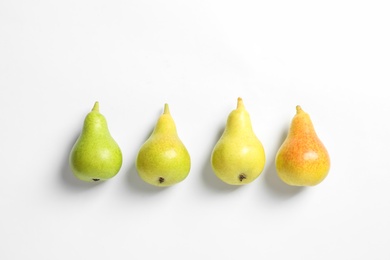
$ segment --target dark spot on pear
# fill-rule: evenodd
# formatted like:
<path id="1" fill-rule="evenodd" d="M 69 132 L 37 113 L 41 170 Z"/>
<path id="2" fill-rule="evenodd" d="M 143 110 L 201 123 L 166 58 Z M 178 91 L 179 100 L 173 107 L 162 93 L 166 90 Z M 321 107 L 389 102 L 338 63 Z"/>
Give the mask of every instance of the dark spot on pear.
<path id="1" fill-rule="evenodd" d="M 160 178 L 158 180 L 160 184 L 161 184 L 166 180 L 162 177 L 158 177 Z"/>
<path id="2" fill-rule="evenodd" d="M 96 182 L 101 180 L 99 179 L 93 178 L 95 179 L 91 179 Z"/>
<path id="3" fill-rule="evenodd" d="M 244 179 L 246 179 L 247 178 L 245 174 L 243 173 L 242 172 L 239 176 L 239 179 L 241 183 Z"/>

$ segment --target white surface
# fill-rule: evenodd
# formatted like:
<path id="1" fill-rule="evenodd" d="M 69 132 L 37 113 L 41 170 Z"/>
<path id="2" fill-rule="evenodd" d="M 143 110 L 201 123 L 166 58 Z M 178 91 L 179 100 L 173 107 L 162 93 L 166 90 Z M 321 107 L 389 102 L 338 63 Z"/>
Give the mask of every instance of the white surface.
<path id="1" fill-rule="evenodd" d="M 389 161 L 390 107 L 388 89 L 390 82 L 390 21 L 388 1 L 70 1 L 5 1 L 0 1 L 0 147 L 1 169 L 0 196 L 0 259 L 347 259 L 388 259 L 390 235 L 390 187 Z M 249 185 L 238 188 L 225 185 L 214 176 L 209 165 L 210 153 L 224 126 L 228 114 L 235 106 L 238 95 L 242 97 L 251 116 L 254 129 L 265 148 L 267 157 L 266 169 L 258 179 Z M 317 187 L 298 189 L 285 185 L 277 178 L 274 167 L 274 156 L 286 133 L 298 103 L 310 114 L 318 134 L 328 149 L 332 160 L 331 170 L 326 180 Z M 165 102 L 169 103 L 181 138 L 191 154 L 192 168 L 189 176 L 184 182 L 167 189 L 152 188 L 138 178 L 134 166 L 136 152 L 152 130 Z M 75 179 L 68 168 L 68 154 L 81 129 L 84 118 L 96 100 L 100 100 L 101 112 L 106 116 L 112 134 L 122 148 L 124 159 L 122 169 L 114 179 L 100 184 L 85 184 Z"/>

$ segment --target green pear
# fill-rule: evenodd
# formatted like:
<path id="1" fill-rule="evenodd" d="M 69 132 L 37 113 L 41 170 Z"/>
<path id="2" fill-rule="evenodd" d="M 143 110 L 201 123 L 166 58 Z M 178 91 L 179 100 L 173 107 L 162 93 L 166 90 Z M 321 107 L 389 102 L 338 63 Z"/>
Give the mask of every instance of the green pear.
<path id="1" fill-rule="evenodd" d="M 168 104 L 165 104 L 164 111 L 162 115 L 159 118 L 152 134 L 141 147 L 136 158 L 136 168 L 141 179 L 150 184 L 157 186 L 171 186 L 184 180 L 188 176 L 191 165 L 190 156 L 186 148 L 180 139 L 178 135 L 174 121 L 170 113 Z"/>
<path id="2" fill-rule="evenodd" d="M 97 181 L 110 179 L 118 173 L 122 164 L 122 154 L 120 148 L 111 135 L 109 131 L 105 117 L 99 112 L 99 103 L 96 102 L 91 112 L 86 116 L 81 134 L 72 148 L 69 159 L 71 168 L 75 176 L 79 179 L 85 181 Z"/>
<path id="3" fill-rule="evenodd" d="M 247 111 L 244 106 L 242 99 L 238 97 L 237 108 L 229 114 L 224 132 L 214 148 L 211 157 L 211 162 L 212 168 L 218 178 L 230 185 L 241 185 L 250 183 L 258 177 L 264 169 L 265 161 L 265 154 L 263 146 L 253 131 L 249 113 Z"/>

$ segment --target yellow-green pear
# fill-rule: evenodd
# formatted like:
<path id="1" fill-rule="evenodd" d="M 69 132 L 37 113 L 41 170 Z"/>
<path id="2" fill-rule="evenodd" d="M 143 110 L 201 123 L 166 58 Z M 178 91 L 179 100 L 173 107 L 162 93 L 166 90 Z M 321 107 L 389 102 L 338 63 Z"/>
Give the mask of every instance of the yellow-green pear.
<path id="1" fill-rule="evenodd" d="M 77 178 L 84 181 L 97 181 L 110 179 L 118 173 L 122 164 L 122 156 L 121 149 L 111 135 L 105 118 L 99 111 L 99 103 L 96 102 L 91 112 L 87 114 L 81 134 L 72 148 L 69 159 L 71 169 Z"/>
<path id="2" fill-rule="evenodd" d="M 250 183 L 258 177 L 264 169 L 265 161 L 265 152 L 262 144 L 253 131 L 250 116 L 244 106 L 242 98 L 238 98 L 237 104 L 237 108 L 229 114 L 224 132 L 214 148 L 211 157 L 211 162 L 212 168 L 218 178 L 228 184 L 235 185 L 241 185 Z"/>
<path id="3" fill-rule="evenodd" d="M 168 104 L 165 104 L 163 113 L 159 118 L 152 134 L 141 147 L 136 158 L 136 168 L 141 179 L 150 184 L 157 186 L 171 186 L 184 180 L 189 175 L 191 164 L 190 156 L 185 146 L 180 139 L 178 135 L 175 123 L 170 113 Z"/>
<path id="4" fill-rule="evenodd" d="M 330 169 L 330 159 L 327 150 L 317 135 L 310 117 L 300 106 L 296 106 L 296 114 L 292 120 L 288 134 L 285 140 L 277 152 L 275 161 L 277 173 L 281 180 L 290 185 L 295 186 L 311 186 L 319 184 L 327 175 Z"/>

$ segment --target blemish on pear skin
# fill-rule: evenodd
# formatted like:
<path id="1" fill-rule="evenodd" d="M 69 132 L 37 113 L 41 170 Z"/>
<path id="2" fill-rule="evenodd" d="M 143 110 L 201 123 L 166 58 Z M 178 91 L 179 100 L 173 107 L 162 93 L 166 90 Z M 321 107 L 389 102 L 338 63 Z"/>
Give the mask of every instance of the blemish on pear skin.
<path id="1" fill-rule="evenodd" d="M 96 182 L 101 180 L 99 179 L 94 179 L 96 178 L 92 179 L 94 181 Z"/>
<path id="2" fill-rule="evenodd" d="M 244 179 L 246 179 L 247 178 L 245 174 L 243 173 L 242 172 L 239 176 L 239 179 L 241 183 Z"/>
<path id="3" fill-rule="evenodd" d="M 161 184 L 166 180 L 162 177 L 158 177 L 160 178 L 158 180 L 160 184 Z"/>

